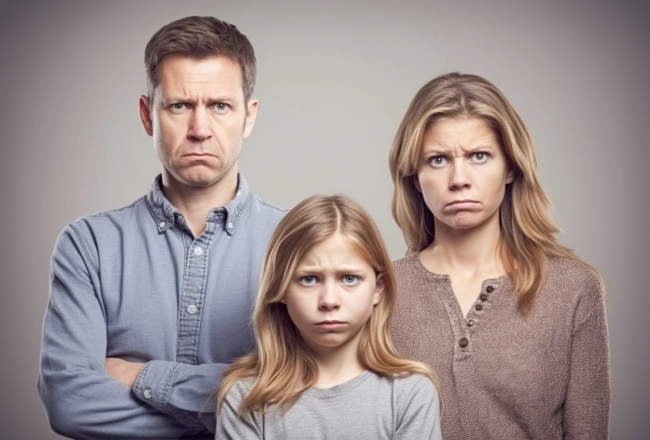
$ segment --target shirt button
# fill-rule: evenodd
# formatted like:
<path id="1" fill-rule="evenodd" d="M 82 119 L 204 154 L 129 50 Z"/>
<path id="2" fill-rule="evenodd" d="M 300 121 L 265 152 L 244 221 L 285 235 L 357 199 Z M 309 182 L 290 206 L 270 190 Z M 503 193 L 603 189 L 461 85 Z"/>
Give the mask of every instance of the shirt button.
<path id="1" fill-rule="evenodd" d="M 480 295 L 480 299 L 483 301 L 486 301 L 488 297 L 487 295 L 483 293 L 483 294 Z"/>
<path id="2" fill-rule="evenodd" d="M 150 389 L 146 389 L 143 394 L 146 400 L 147 399 L 151 399 L 152 397 L 152 393 Z"/>
<path id="3" fill-rule="evenodd" d="M 472 326 L 474 325 L 474 321 L 471 319 L 467 321 L 467 325 L 471 327 Z"/>
<path id="4" fill-rule="evenodd" d="M 227 229 L 232 229 L 233 227 L 233 223 L 231 222 L 229 222 L 227 226 L 229 228 Z"/>
<path id="5" fill-rule="evenodd" d="M 201 248 L 197 246 L 198 247 L 195 247 L 193 251 L 194 251 L 194 254 L 198 256 L 202 255 L 203 251 L 202 248 Z"/>
<path id="6" fill-rule="evenodd" d="M 189 305 L 187 309 L 187 312 L 192 315 L 196 313 L 197 311 L 198 310 L 196 305 Z"/>
<path id="7" fill-rule="evenodd" d="M 492 293 L 494 291 L 494 287 L 490 285 L 491 286 L 487 286 L 486 290 L 488 293 Z"/>
<path id="8" fill-rule="evenodd" d="M 480 304 L 476 304 L 475 308 L 477 311 L 481 311 L 483 308 L 484 307 Z"/>
<path id="9" fill-rule="evenodd" d="M 161 229 L 165 228 L 166 224 L 165 222 L 160 222 L 159 227 Z"/>
<path id="10" fill-rule="evenodd" d="M 467 338 L 464 337 L 460 339 L 459 342 L 460 347 L 466 347 L 469 343 L 469 342 Z"/>

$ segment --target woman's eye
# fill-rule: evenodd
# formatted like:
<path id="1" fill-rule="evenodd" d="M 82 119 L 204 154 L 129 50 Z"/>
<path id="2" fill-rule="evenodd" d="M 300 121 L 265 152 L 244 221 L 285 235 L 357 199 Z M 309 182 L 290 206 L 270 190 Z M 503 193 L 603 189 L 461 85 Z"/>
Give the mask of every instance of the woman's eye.
<path id="1" fill-rule="evenodd" d="M 482 152 L 475 152 L 477 153 L 473 153 L 473 157 L 476 162 L 481 163 L 486 161 L 488 157 L 488 156 L 486 153 Z"/>
<path id="2" fill-rule="evenodd" d="M 445 156 L 434 156 L 429 159 L 429 163 L 433 166 L 435 167 L 439 167 L 443 166 L 447 164 L 448 160 Z"/>
<path id="3" fill-rule="evenodd" d="M 355 275 L 344 275 L 341 280 L 345 284 L 354 284 L 359 281 L 359 277 Z"/>
<path id="4" fill-rule="evenodd" d="M 316 283 L 317 282 L 317 278 L 314 276 L 304 276 L 300 278 L 300 283 L 304 285 L 312 285 Z"/>

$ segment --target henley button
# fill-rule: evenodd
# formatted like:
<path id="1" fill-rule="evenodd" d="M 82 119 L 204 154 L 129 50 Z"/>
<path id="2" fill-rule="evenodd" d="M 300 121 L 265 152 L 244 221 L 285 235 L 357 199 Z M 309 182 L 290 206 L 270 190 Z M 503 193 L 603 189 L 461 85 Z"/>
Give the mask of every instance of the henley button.
<path id="1" fill-rule="evenodd" d="M 159 227 L 161 229 L 165 228 L 166 224 L 165 222 L 160 222 Z"/>
<path id="2" fill-rule="evenodd" d="M 467 321 L 467 325 L 471 327 L 472 326 L 474 325 L 474 321 L 471 319 Z"/>
<path id="3" fill-rule="evenodd" d="M 192 304 L 188 306 L 187 311 L 188 313 L 193 315 L 194 314 L 197 312 L 197 306 Z"/>
<path id="4" fill-rule="evenodd" d="M 483 294 L 480 295 L 480 299 L 483 301 L 486 301 L 488 297 L 487 295 L 483 293 Z"/>
<path id="5" fill-rule="evenodd" d="M 466 347 L 469 343 L 469 342 L 467 338 L 464 337 L 460 339 L 459 342 L 460 347 Z"/>
<path id="6" fill-rule="evenodd" d="M 150 399 L 152 398 L 152 394 L 151 390 L 147 389 L 146 389 L 143 394 L 145 398 L 146 399 Z"/>
<path id="7" fill-rule="evenodd" d="M 486 290 L 488 293 L 492 293 L 494 291 L 494 287 L 490 285 L 491 286 L 487 286 Z"/>
<path id="8" fill-rule="evenodd" d="M 203 251 L 202 248 L 201 248 L 197 246 L 198 247 L 195 247 L 193 251 L 194 251 L 194 254 L 198 256 L 202 255 Z"/>
<path id="9" fill-rule="evenodd" d="M 476 304 L 475 308 L 477 311 L 481 311 L 483 308 L 484 307 L 480 304 Z"/>

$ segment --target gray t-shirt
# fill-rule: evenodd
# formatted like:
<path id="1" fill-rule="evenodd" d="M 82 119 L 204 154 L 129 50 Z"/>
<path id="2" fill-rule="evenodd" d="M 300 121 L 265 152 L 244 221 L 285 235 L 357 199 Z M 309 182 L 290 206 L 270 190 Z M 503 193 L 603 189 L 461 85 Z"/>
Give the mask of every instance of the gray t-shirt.
<path id="1" fill-rule="evenodd" d="M 265 416 L 255 411 L 244 414 L 241 419 L 236 416 L 239 405 L 252 383 L 252 379 L 241 380 L 234 385 L 226 397 L 217 420 L 216 439 L 269 439 L 297 440 L 314 439 L 353 439 L 357 440 L 402 439 L 424 439 L 441 440 L 439 398 L 435 387 L 429 379 L 421 375 L 413 375 L 403 378 L 384 378 L 370 371 L 366 371 L 345 383 L 326 389 L 312 387 L 305 391 L 291 408 L 283 416 L 277 407 L 272 407 Z"/>

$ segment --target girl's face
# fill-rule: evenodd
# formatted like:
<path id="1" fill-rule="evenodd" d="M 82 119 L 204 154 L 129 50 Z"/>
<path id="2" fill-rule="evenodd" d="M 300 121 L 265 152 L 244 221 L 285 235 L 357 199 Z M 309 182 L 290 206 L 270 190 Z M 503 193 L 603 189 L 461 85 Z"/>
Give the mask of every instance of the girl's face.
<path id="1" fill-rule="evenodd" d="M 437 233 L 445 229 L 469 229 L 478 227 L 490 221 L 498 223 L 498 213 L 505 194 L 505 186 L 514 180 L 514 173 L 508 169 L 506 158 L 496 134 L 482 119 L 473 117 L 442 119 L 432 124 L 425 133 L 420 161 L 417 172 L 416 188 L 422 193 L 425 202 L 435 218 L 435 228 Z"/>
<path id="2" fill-rule="evenodd" d="M 356 248 L 346 236 L 337 233 L 324 241 L 311 247 L 300 261 L 293 275 L 283 300 L 286 304 L 289 315 L 309 348 L 315 354 L 330 354 L 334 351 L 344 348 L 351 348 L 350 352 L 355 355 L 362 329 L 372 314 L 373 308 L 380 300 L 385 287 L 382 275 L 377 277 L 372 267 L 359 253 Z"/>

